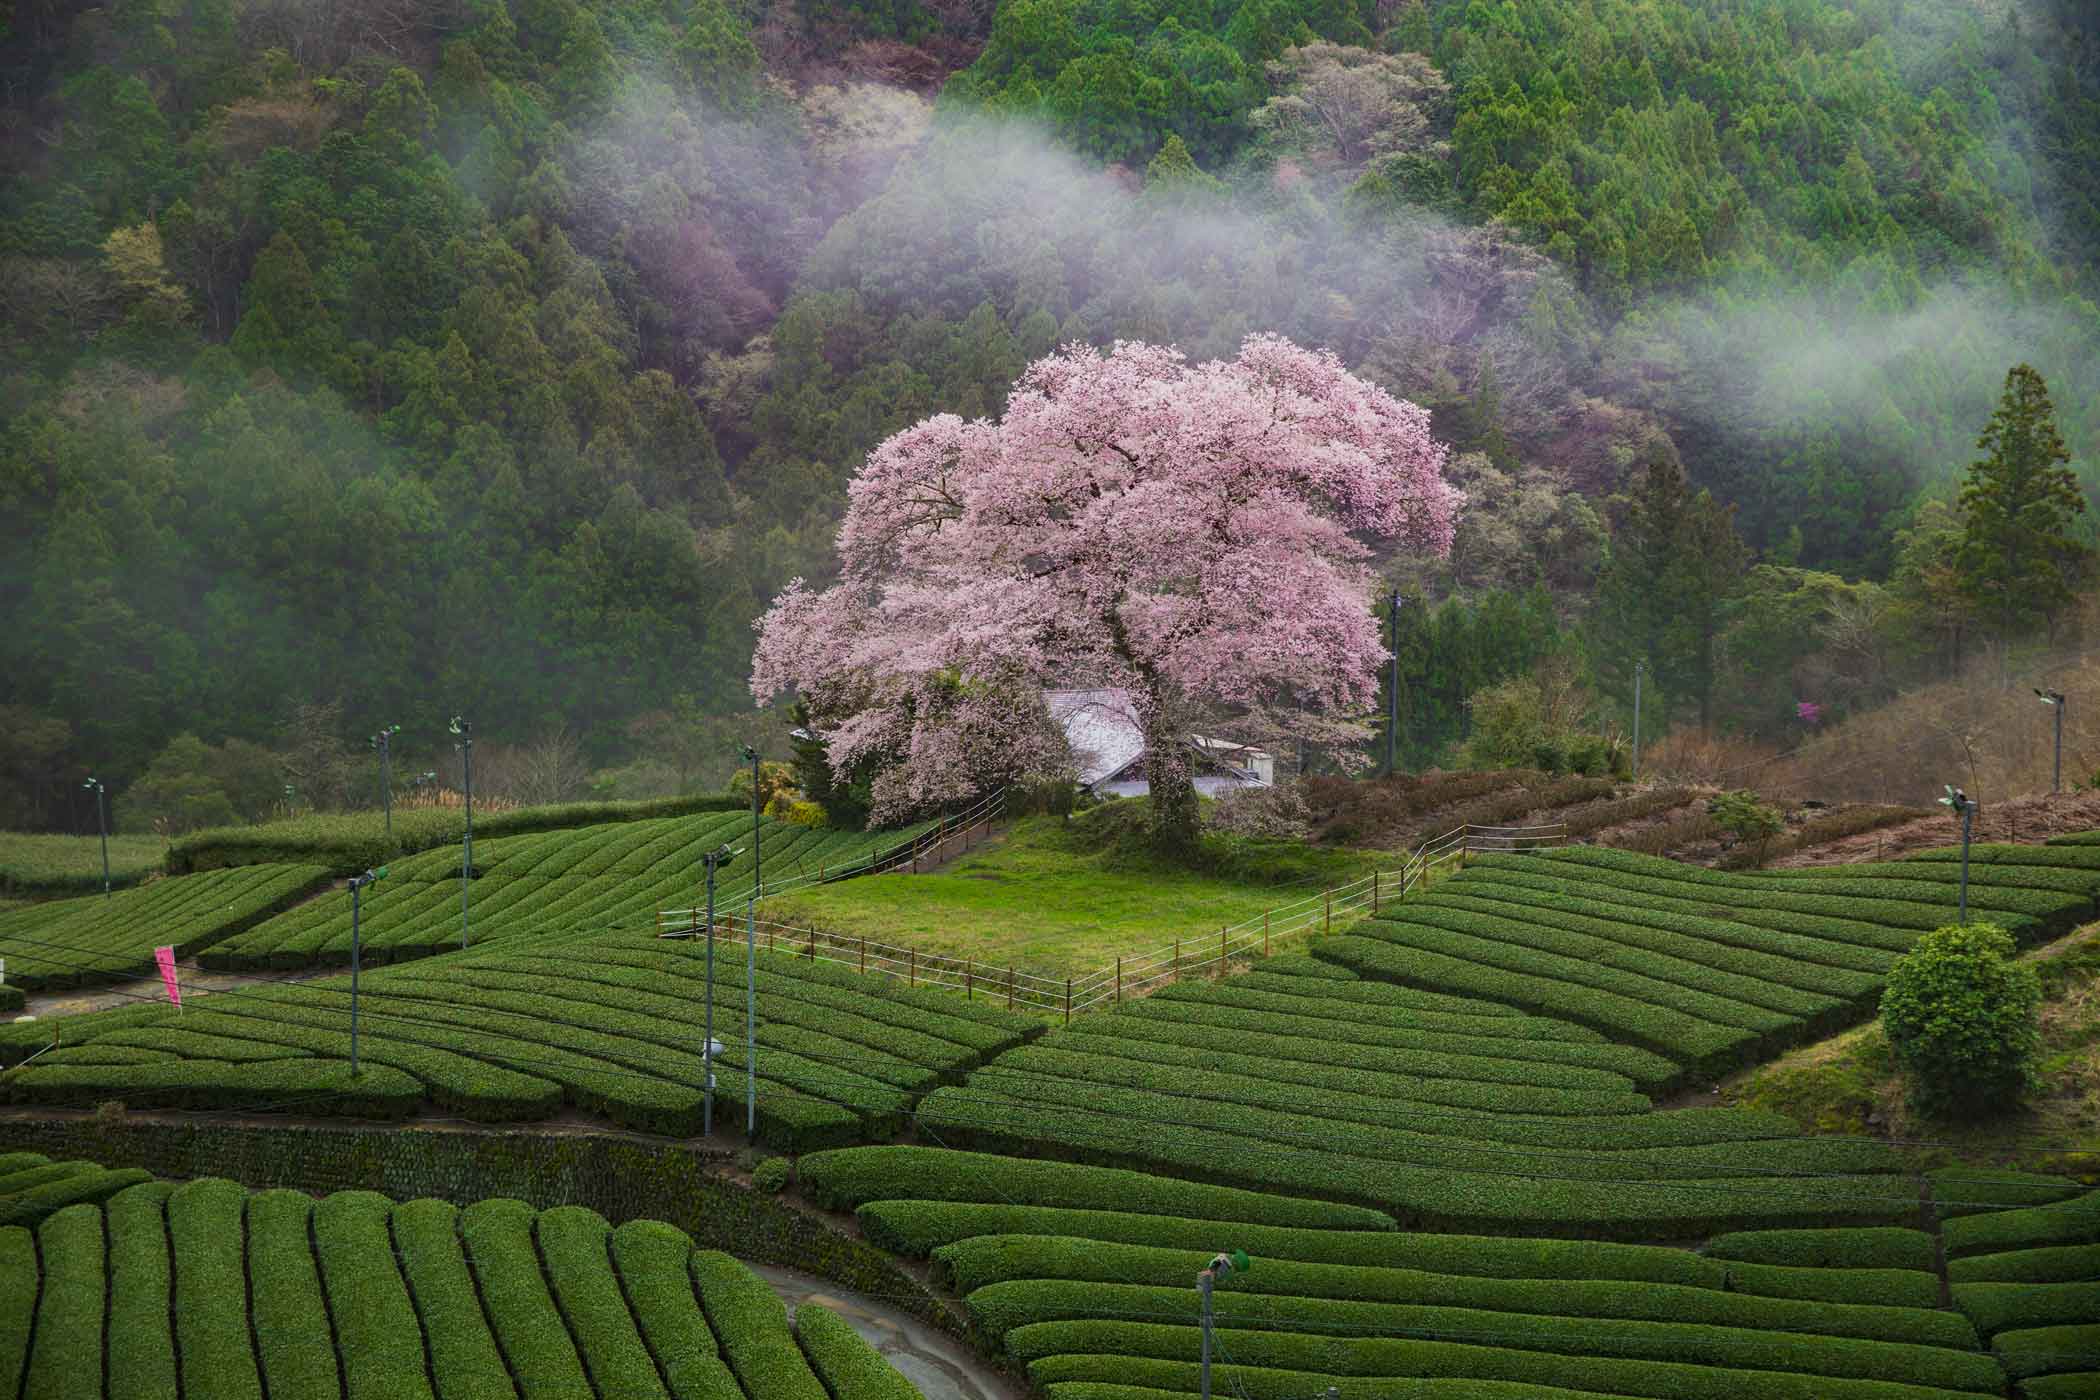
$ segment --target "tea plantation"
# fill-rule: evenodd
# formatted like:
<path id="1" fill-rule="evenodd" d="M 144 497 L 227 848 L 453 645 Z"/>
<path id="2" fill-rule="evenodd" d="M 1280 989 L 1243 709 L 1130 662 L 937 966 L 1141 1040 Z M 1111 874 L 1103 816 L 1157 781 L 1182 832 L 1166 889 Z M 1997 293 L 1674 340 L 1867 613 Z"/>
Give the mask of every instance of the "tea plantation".
<path id="1" fill-rule="evenodd" d="M 1425 1396 L 1470 1400 L 1903 1400 L 2100 1395 L 2100 1193 L 2089 1180 L 1973 1169 L 1930 1172 L 1879 1139 L 1805 1135 L 1777 1115 L 1655 1102 L 1871 1014 L 1890 965 L 1922 932 L 1953 921 L 1960 868 L 1937 851 L 1901 862 L 1730 874 L 1607 849 L 1491 855 L 1336 935 L 1214 981 L 1190 980 L 1057 1027 L 1005 1007 L 760 949 L 749 985 L 740 941 L 716 945 L 717 1118 L 742 1127 L 746 993 L 755 994 L 758 1141 L 796 1156 L 791 1187 L 811 1210 L 849 1211 L 868 1245 L 930 1266 L 986 1348 L 1050 1400 L 1167 1400 L 1201 1385 L 1194 1274 L 1221 1250 L 1253 1256 L 1216 1288 L 1216 1393 L 1251 1400 Z M 19 1113 L 98 1105 L 532 1123 L 572 1110 L 657 1138 L 691 1138 L 701 1123 L 706 944 L 578 923 L 648 912 L 714 828 L 699 817 L 674 830 L 637 820 L 602 838 L 506 838 L 478 851 L 477 905 L 514 930 L 468 951 L 441 951 L 457 916 L 457 853 L 402 860 L 369 908 L 386 964 L 361 977 L 359 1076 L 350 1076 L 348 978 L 277 984 L 259 972 L 179 1014 L 153 1004 L 0 1029 L 0 1091 Z M 606 1232 L 519 1205 L 452 1208 L 349 1193 L 311 1207 L 313 1278 L 372 1301 L 353 1321 L 326 1304 L 326 1336 L 376 1369 L 338 1394 L 476 1395 L 493 1353 L 534 1393 L 597 1394 L 628 1364 L 638 1394 L 758 1394 L 719 1326 L 715 1355 L 744 1390 L 678 1389 L 647 1327 L 653 1286 L 630 1279 L 612 1231 L 611 1290 L 564 1277 L 563 1241 Z M 99 1335 L 92 1300 L 119 1307 L 117 1207 L 158 1191 L 181 1282 L 180 1188 L 28 1162 L 0 1184 L 0 1221 L 49 1216 L 0 1287 L 41 1279 L 19 1373 L 29 1385 L 43 1347 Z M 1973 851 L 1970 910 L 2037 944 L 2096 917 L 2100 844 Z M 331 957 L 335 934 L 303 909 L 215 945 L 260 965 Z M 813 1337 L 776 1331 L 771 1346 L 813 1400 L 889 1393 L 839 1383 Z M 459 1258 L 482 1283 L 484 1315 L 447 1363 L 427 1309 L 456 1294 Z M 410 1242 L 420 1230 L 453 1244 L 427 1285 Z M 100 1211 L 109 1233 L 74 1224 L 75 1245 L 46 1246 L 41 1232 Z M 251 1272 L 270 1192 L 245 1199 Z M 590 1340 L 576 1324 L 603 1315 L 621 1340 Z M 491 1278 L 527 1277 L 522 1301 Z"/>
<path id="2" fill-rule="evenodd" d="M 909 1400 L 919 1393 L 835 1315 L 806 1304 L 793 1323 L 775 1294 L 743 1265 L 657 1220 L 635 1220 L 615 1228 L 578 1206 L 538 1211 L 517 1200 L 486 1199 L 462 1208 L 433 1198 L 397 1203 L 369 1191 L 343 1191 L 318 1200 L 293 1190 L 249 1191 L 228 1180 L 200 1179 L 177 1185 L 11 1153 L 0 1163 L 0 1396 L 283 1397 L 400 1400 L 529 1395 L 639 1400 Z M 47 1193 L 35 1214 L 11 1208 L 29 1193 L 7 1194 L 11 1182 L 58 1173 L 87 1183 L 69 1196 Z"/>

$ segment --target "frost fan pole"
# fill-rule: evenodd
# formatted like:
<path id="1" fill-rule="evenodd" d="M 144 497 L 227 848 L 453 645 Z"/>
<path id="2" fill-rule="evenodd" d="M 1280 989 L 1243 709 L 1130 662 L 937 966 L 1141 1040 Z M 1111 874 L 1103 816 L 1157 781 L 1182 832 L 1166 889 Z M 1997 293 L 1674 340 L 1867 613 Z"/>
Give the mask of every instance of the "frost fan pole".
<path id="1" fill-rule="evenodd" d="M 389 869 L 383 865 L 350 879 L 349 884 L 353 905 L 353 920 L 351 952 L 350 1067 L 353 1078 L 359 1074 L 359 984 L 361 953 L 360 920 L 362 888 L 386 876 Z"/>
<path id="2" fill-rule="evenodd" d="M 391 842 L 391 784 L 390 745 L 391 737 L 400 732 L 401 726 L 396 724 L 381 729 L 367 742 L 379 752 L 382 769 L 382 791 L 385 837 L 389 847 Z"/>
<path id="3" fill-rule="evenodd" d="M 1389 598 L 1389 627 L 1391 658 L 1389 689 L 1389 708 L 1385 772 L 1390 778 L 1396 770 L 1396 746 L 1399 711 L 1400 660 L 1398 646 L 1398 633 L 1401 597 L 1396 587 Z"/>
<path id="4" fill-rule="evenodd" d="M 747 904 L 747 1007 L 746 1018 L 747 1040 L 746 1091 L 747 1105 L 747 1140 L 753 1146 L 756 1142 L 755 1109 L 755 893 Z"/>
<path id="5" fill-rule="evenodd" d="M 469 944 L 469 912 L 472 869 L 471 723 L 460 716 L 454 716 L 450 723 L 450 732 L 460 737 L 459 747 L 462 754 L 465 815 L 462 874 L 462 927 L 461 944 L 463 951 Z"/>
<path id="6" fill-rule="evenodd" d="M 714 934 L 717 869 L 721 861 L 734 855 L 726 844 L 703 856 L 706 875 L 706 936 L 705 973 L 706 991 L 703 1060 L 704 1069 L 703 1136 L 712 1137 L 712 1095 L 716 1085 L 712 1062 L 724 1047 L 712 1036 L 715 944 Z"/>
<path id="7" fill-rule="evenodd" d="M 1960 813 L 1962 821 L 1962 846 L 1959 889 L 1958 922 L 1965 925 L 1967 921 L 1967 891 L 1972 820 L 1977 804 L 1961 789 L 1948 785 L 1945 789 L 1946 795 L 1937 800 L 1940 805 L 1947 806 Z"/>
<path id="8" fill-rule="evenodd" d="M 85 789 L 93 791 L 96 797 L 103 877 L 103 889 L 106 901 L 112 896 L 107 849 L 107 820 L 105 800 L 105 786 L 99 778 L 91 777 L 82 785 Z"/>
<path id="9" fill-rule="evenodd" d="M 2061 763 L 2064 707 L 2066 698 L 2062 692 L 2035 688 L 2034 693 L 2044 703 L 2050 705 L 2054 712 L 2054 753 L 2052 787 L 2052 795 L 2060 794 L 2061 790 Z"/>
<path id="10" fill-rule="evenodd" d="M 1641 700 L 1644 661 L 1637 660 L 1635 665 L 1634 684 L 1634 701 L 1631 776 L 1634 781 L 1638 781 L 1640 753 Z"/>
<path id="11" fill-rule="evenodd" d="M 1212 1258 L 1208 1266 L 1196 1276 L 1201 1306 L 1201 1362 L 1200 1383 L 1203 1400 L 1211 1400 L 1211 1360 L 1213 1317 L 1212 1296 L 1213 1286 L 1217 1278 L 1247 1272 L 1252 1262 L 1243 1250 L 1234 1250 L 1230 1254 L 1220 1253 Z"/>

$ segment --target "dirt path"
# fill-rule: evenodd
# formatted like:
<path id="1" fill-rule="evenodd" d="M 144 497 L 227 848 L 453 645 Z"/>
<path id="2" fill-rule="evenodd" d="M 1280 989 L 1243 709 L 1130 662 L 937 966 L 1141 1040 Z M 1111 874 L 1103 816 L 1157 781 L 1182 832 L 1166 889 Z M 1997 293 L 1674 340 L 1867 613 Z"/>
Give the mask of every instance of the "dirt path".
<path id="1" fill-rule="evenodd" d="M 20 1015 L 46 1019 L 167 999 L 162 979 L 157 975 L 95 988 L 30 994 Z M 217 973 L 180 969 L 180 985 L 186 1006 L 192 998 L 256 983 L 255 973 Z M 317 968 L 283 973 L 269 980 L 295 982 L 342 974 L 343 968 Z"/>
<path id="2" fill-rule="evenodd" d="M 930 1400 L 1018 1400 L 1025 1393 L 1014 1381 L 989 1367 L 959 1341 L 904 1313 L 808 1274 L 753 1262 L 747 1265 L 773 1288 L 792 1312 L 804 1306 L 826 1306 L 844 1319 Z"/>
<path id="3" fill-rule="evenodd" d="M 2100 828 L 2100 791 L 2015 798 L 1978 806 L 1971 837 L 1976 842 L 2039 842 L 2049 837 Z M 1927 849 L 1959 843 L 1959 821 L 1949 812 L 1924 819 L 1843 838 L 1773 860 L 1771 869 L 1836 864 L 1894 858 Z"/>

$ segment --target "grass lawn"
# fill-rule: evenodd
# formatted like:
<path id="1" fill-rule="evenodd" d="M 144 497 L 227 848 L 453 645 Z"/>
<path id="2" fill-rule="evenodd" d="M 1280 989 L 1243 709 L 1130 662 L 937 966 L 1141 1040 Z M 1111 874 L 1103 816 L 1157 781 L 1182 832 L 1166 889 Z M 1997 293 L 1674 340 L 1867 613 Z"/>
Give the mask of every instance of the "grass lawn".
<path id="1" fill-rule="evenodd" d="M 1070 821 L 1054 816 L 1022 818 L 1000 838 L 931 874 L 878 876 L 841 882 L 767 900 L 771 918 L 939 952 L 1061 976 L 1090 971 L 1122 955 L 1149 953 L 1180 937 L 1193 940 L 1268 910 L 1397 863 L 1392 853 L 1314 847 L 1297 843 L 1236 843 L 1207 850 L 1209 870 L 1194 870 L 1131 854 L 1127 815 L 1098 810 Z"/>
<path id="2" fill-rule="evenodd" d="M 2100 1180 L 2100 922 L 2023 956 L 2043 977 L 2041 1087 L 2019 1111 L 1987 1122 L 1955 1123 L 1915 1116 L 1905 1102 L 1905 1084 L 1878 1021 L 1792 1052 L 1723 1086 L 1722 1102 L 1783 1113 L 1812 1131 L 1875 1135 L 1950 1145 L 1926 1153 L 1920 1165 L 1963 1164 L 2004 1166 Z M 2065 1153 L 2040 1149 L 2073 1145 L 2084 1150 Z"/>
<path id="3" fill-rule="evenodd" d="M 0 890 L 8 893 L 81 894 L 101 889 L 102 869 L 99 837 L 0 832 Z M 161 868 L 169 842 L 158 835 L 111 836 L 108 841 L 110 876 L 113 886 L 128 886 Z"/>

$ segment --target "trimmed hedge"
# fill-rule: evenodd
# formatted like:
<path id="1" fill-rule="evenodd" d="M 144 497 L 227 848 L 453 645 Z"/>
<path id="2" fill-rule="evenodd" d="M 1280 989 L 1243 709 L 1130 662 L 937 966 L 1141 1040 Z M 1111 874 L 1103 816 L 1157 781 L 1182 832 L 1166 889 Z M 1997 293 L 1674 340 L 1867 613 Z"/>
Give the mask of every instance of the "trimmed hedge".
<path id="1" fill-rule="evenodd" d="M 1512 948 L 1500 954 L 1504 961 L 1527 965 L 1522 971 L 1475 958 L 1475 953 L 1496 951 L 1491 940 L 1457 938 L 1446 932 L 1374 920 L 1357 926 L 1361 933 L 1323 938 L 1315 953 L 1369 978 L 1498 998 L 1516 1007 L 1592 1025 L 1618 1039 L 1651 1050 L 1678 1067 L 1673 1073 L 1638 1082 L 1644 1093 L 1661 1093 L 1692 1077 L 1714 1078 L 1717 1071 L 1745 1063 L 1760 1042 L 1757 1033 L 1714 1023 L 1607 988 L 1566 980 L 1573 960 L 1551 962 Z M 1608 968 L 1595 975 L 1631 988 L 1647 979 L 1612 978 Z"/>
<path id="2" fill-rule="evenodd" d="M 206 1177 L 178 1187 L 167 1199 L 166 1214 L 174 1261 L 174 1314 L 184 1393 L 228 1400 L 262 1400 L 263 1390 L 250 1340 L 244 1253 L 244 1215 L 247 1192 L 231 1181 Z"/>
<path id="3" fill-rule="evenodd" d="M 1296 992 L 1281 992 L 1249 984 L 1250 973 L 1219 980 L 1168 983 L 1134 1005 L 1133 1010 L 1150 1009 L 1178 1002 L 1287 1016 L 1356 1022 L 1373 1028 L 1442 1031 L 1461 1035 L 1600 1043 L 1604 1037 L 1590 1028 L 1548 1018 L 1511 1013 L 1485 1015 L 1423 1010 L 1400 1005 L 1366 1002 L 1331 996 L 1317 983 Z"/>
<path id="4" fill-rule="evenodd" d="M 78 1164 L 84 1169 L 0 1197 L 0 1226 L 33 1225 L 57 1211 L 76 1204 L 101 1202 L 132 1186 L 149 1181 L 150 1174 L 137 1169 L 107 1170 L 88 1164 Z"/>
<path id="5" fill-rule="evenodd" d="M 1923 1308 L 1814 1302 L 1652 1282 L 1584 1279 L 1503 1279 L 1406 1269 L 1341 1266 L 1262 1258 L 1254 1271 L 1229 1281 L 1230 1292 L 1264 1297 L 1459 1308 L 1568 1317 L 1700 1324 L 1971 1349 L 1979 1346 L 1975 1330 L 1960 1318 L 1928 1305 Z M 1146 1248 L 1081 1240 L 1004 1236 L 973 1239 L 938 1249 L 935 1262 L 974 1305 L 978 1291 L 1013 1283 L 1046 1281 L 1183 1288 L 1214 1252 Z M 995 1335 L 1003 1329 L 982 1318 Z M 1219 1238 L 1245 1247 L 1228 1234 Z"/>
<path id="6" fill-rule="evenodd" d="M 824 1209 L 848 1209 L 872 1200 L 951 1201 L 1138 1212 L 1318 1230 L 1391 1230 L 1391 1218 L 1375 1210 L 1094 1166 L 911 1146 L 858 1147 L 809 1155 L 797 1161 L 797 1177 L 803 1193 Z"/>
<path id="7" fill-rule="evenodd" d="M 393 816 L 394 839 L 387 842 L 382 812 L 319 814 L 256 826 L 208 828 L 177 839 L 167 852 L 166 867 L 171 874 L 274 861 L 307 861 L 327 865 L 340 874 L 349 874 L 406 853 L 458 843 L 464 835 L 464 813 L 450 809 L 405 809 Z M 569 803 L 481 813 L 476 824 L 477 841 L 517 834 L 702 813 L 747 810 L 748 801 L 726 792 L 632 802 Z"/>
<path id="8" fill-rule="evenodd" d="M 478 1281 L 489 1322 L 514 1376 L 531 1382 L 532 1392 L 549 1394 L 590 1393 L 583 1364 L 541 1272 L 532 1234 L 535 1211 L 522 1201 L 495 1198 L 478 1202 L 460 1212 L 459 1225 L 470 1270 Z"/>
<path id="9" fill-rule="evenodd" d="M 1218 1340 L 1232 1359 L 1231 1375 L 1250 1400 L 1287 1400 L 1317 1394 L 1336 1377 L 1382 1378 L 1383 1394 L 1393 1395 L 1397 1378 L 1444 1376 L 1562 1385 L 1617 1396 L 1666 1397 L 1670 1400 L 1951 1400 L 1955 1397 L 2002 1393 L 2003 1375 L 1987 1355 L 1951 1351 L 1931 1357 L 1934 1371 L 1961 1376 L 1969 1385 L 1956 1387 L 1731 1366 L 1591 1355 L 1578 1334 L 1570 1340 L 1574 1353 L 1514 1349 L 1459 1341 L 1358 1338 L 1221 1329 Z M 1180 1390 L 1193 1390 L 1201 1337 L 1197 1327 L 1107 1320 L 1036 1323 L 1007 1334 L 1008 1347 L 1039 1385 L 1073 1379 L 1111 1379 Z M 1874 1354 L 1875 1343 L 1846 1343 L 1852 1360 L 1867 1366 L 1896 1359 Z M 1773 1355 L 1762 1339 L 1752 1337 L 1740 1357 L 1753 1363 Z M 1293 1373 L 1265 1386 L 1259 1373 L 1270 1370 Z M 1354 1397 L 1379 1394 L 1377 1386 L 1351 1390 Z M 1506 1317 L 1500 1321 L 1515 1335 L 1521 1324 Z"/>
<path id="10" fill-rule="evenodd" d="M 447 1202 L 425 1199 L 395 1205 L 390 1214 L 391 1235 L 428 1347 L 434 1388 L 442 1400 L 503 1400 L 516 1394 L 483 1308 L 459 1238 L 459 1211 Z"/>
<path id="11" fill-rule="evenodd" d="M 2019 1382 L 2019 1393 L 2027 1400 L 2100 1400 L 2100 1369 L 2029 1378 Z"/>
<path id="12" fill-rule="evenodd" d="M 2086 1371 L 2100 1363 L 2100 1323 L 2086 1323 L 2019 1329 L 2000 1333 L 1992 1342 L 1993 1353 L 2011 1376 L 2020 1379 L 2061 1372 L 2076 1373 Z"/>
<path id="13" fill-rule="evenodd" d="M 425 1099 L 424 1086 L 408 1074 L 379 1062 L 366 1066 L 354 1077 L 346 1060 L 274 1059 L 248 1062 L 188 1061 L 134 1065 L 33 1064 L 9 1073 L 3 1083 L 10 1102 L 40 1105 L 81 1105 L 117 1097 L 133 1108 L 177 1108 L 195 1110 L 266 1111 L 281 1104 L 302 1113 L 367 1118 L 404 1118 L 415 1112 Z"/>
<path id="14" fill-rule="evenodd" d="M 23 1227 L 0 1228 L 0 1398 L 16 1400 L 29 1353 L 32 1326 L 41 1282 L 35 1240 L 31 1232 Z"/>
<path id="15" fill-rule="evenodd" d="M 694 1294 L 687 1267 L 694 1243 L 682 1232 L 660 1221 L 632 1221 L 612 1231 L 611 1254 L 643 1337 L 677 1400 L 744 1400 L 743 1392 L 720 1356 L 718 1345 Z"/>
<path id="16" fill-rule="evenodd" d="M 1499 1278 L 1643 1281 L 1722 1289 L 1727 1271 L 1687 1250 L 1591 1241 L 1365 1231 L 1321 1231 L 1165 1216 L 963 1202 L 880 1201 L 863 1204 L 856 1214 L 872 1240 L 903 1255 L 937 1256 L 942 1246 L 1012 1236 L 1067 1238 L 1212 1253 L 1226 1237 L 1259 1259 L 1372 1268 L 1408 1269 L 1443 1274 Z"/>
<path id="17" fill-rule="evenodd" d="M 82 1204 L 51 1215 L 37 1229 L 36 1238 L 43 1271 L 41 1291 L 37 1298 L 32 1347 L 23 1389 L 36 1400 L 101 1400 L 104 1378 L 103 1336 L 106 1280 L 102 1213 L 97 1207 Z"/>
<path id="18" fill-rule="evenodd" d="M 795 1317 L 795 1336 L 811 1369 L 833 1400 L 923 1400 L 920 1391 L 900 1374 L 838 1314 L 818 1304 L 807 1301 L 798 1307 Z"/>
<path id="19" fill-rule="evenodd" d="M 389 1223 L 392 1204 L 385 1196 L 369 1192 L 338 1192 L 317 1203 L 312 1218 L 313 1237 L 339 1354 L 344 1358 L 347 1400 L 408 1400 L 432 1396 L 419 1321 L 396 1261 Z"/>
<path id="20" fill-rule="evenodd" d="M 2084 1323 L 2100 1318 L 2100 1281 L 2056 1284 L 1968 1283 L 1952 1285 L 1953 1304 L 1973 1322 L 1986 1338 L 2011 1328 Z"/>
<path id="21" fill-rule="evenodd" d="M 566 1206 L 540 1213 L 534 1224 L 535 1237 L 556 1302 L 574 1337 L 593 1384 L 600 1394 L 624 1397 L 667 1397 L 667 1392 L 612 1271 L 609 1240 L 610 1228 L 601 1216 L 580 1207 Z"/>
<path id="22" fill-rule="evenodd" d="M 1934 1238 L 1920 1230 L 1896 1228 L 1862 1228 L 1858 1229 L 1780 1229 L 1725 1233 L 1710 1240 L 1704 1251 L 1711 1257 L 1747 1263 L 1805 1268 L 1892 1269 L 1932 1272 L 1938 1268 Z"/>
<path id="23" fill-rule="evenodd" d="M 1944 1221 L 1942 1232 L 1948 1258 L 2052 1245 L 2100 1243 L 2100 1190 L 2053 1205 L 1962 1216 Z"/>
<path id="24" fill-rule="evenodd" d="M 1944 1219 L 1989 1210 L 2046 1206 L 2067 1200 L 2086 1190 L 2079 1182 L 2066 1177 L 1982 1167 L 1953 1166 L 1929 1171 L 1937 1211 Z"/>
<path id="25" fill-rule="evenodd" d="M 1047 1155 L 1167 1174 L 1195 1175 L 1256 1190 L 1303 1192 L 1388 1211 L 1410 1228 L 1476 1232 L 1582 1234 L 1617 1238 L 1675 1236 L 1754 1226 L 1882 1224 L 1914 1214 L 1917 1201 L 1889 1179 L 1858 1175 L 1750 1177 L 1687 1168 L 1684 1179 L 1604 1182 L 1408 1165 L 1315 1148 L 1248 1142 L 1237 1132 L 1180 1126 L 1169 1136 L 1146 1118 L 1035 1101 L 1019 1102 L 943 1087 L 921 1103 L 920 1132 L 947 1146 L 1010 1154 Z"/>
<path id="26" fill-rule="evenodd" d="M 261 1369 L 271 1400 L 326 1400 L 343 1394 L 334 1337 L 312 1242 L 313 1200 L 302 1191 L 270 1190 L 246 1196 L 247 1263 Z"/>
<path id="27" fill-rule="evenodd" d="M 165 1183 L 149 1182 L 123 1191 L 105 1203 L 105 1217 L 108 1246 L 108 1324 L 106 1332 L 110 1400 L 170 1400 L 179 1394 L 171 1315 L 172 1279 L 163 1204 L 174 1187 Z"/>
<path id="28" fill-rule="evenodd" d="M 1948 1277 L 1952 1283 L 1992 1282 L 2019 1283 L 2039 1283 L 2100 1281 L 2100 1245 L 2071 1245 L 1977 1255 L 1948 1261 Z"/>
<path id="29" fill-rule="evenodd" d="M 734 1259 L 718 1251 L 700 1250 L 690 1255 L 690 1272 L 703 1309 L 728 1365 L 750 1400 L 830 1400 L 795 1342 L 784 1305 L 770 1289 Z"/>
<path id="30" fill-rule="evenodd" d="M 1918 1270 L 1874 1267 L 1854 1268 L 1797 1267 L 1736 1262 L 1727 1267 L 1727 1287 L 1732 1290 L 1772 1297 L 1846 1304 L 1890 1305 L 1907 1308 L 1934 1309 L 1940 1305 L 1940 1280 L 1935 1274 Z"/>

